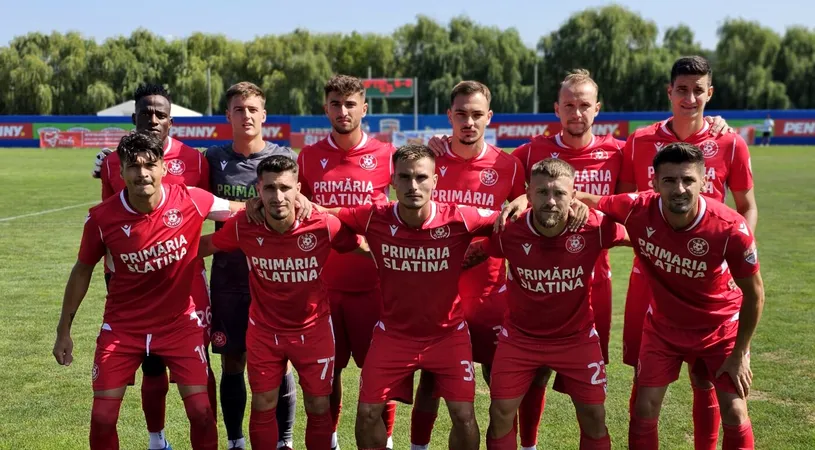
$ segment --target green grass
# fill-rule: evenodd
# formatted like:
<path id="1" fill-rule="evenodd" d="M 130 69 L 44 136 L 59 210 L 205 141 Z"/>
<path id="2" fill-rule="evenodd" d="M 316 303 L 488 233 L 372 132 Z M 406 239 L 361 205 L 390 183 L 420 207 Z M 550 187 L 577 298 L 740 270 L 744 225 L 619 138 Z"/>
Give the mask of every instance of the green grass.
<path id="1" fill-rule="evenodd" d="M 0 449 L 86 449 L 91 401 L 90 368 L 103 305 L 104 284 L 99 266 L 73 328 L 75 362 L 71 367 L 58 367 L 51 353 L 64 285 L 76 255 L 87 206 L 0 222 L 0 330 L 0 388 Z M 758 237 L 768 303 L 753 344 L 754 387 L 748 403 L 759 449 L 815 449 L 815 326 L 814 286 L 815 240 L 812 233 L 815 220 L 815 147 L 757 147 L 752 150 L 760 215 Z M 0 219 L 99 200 L 100 186 L 89 174 L 95 150 L 4 149 L 0 151 Z M 615 449 L 626 448 L 631 369 L 620 362 L 623 302 L 631 260 L 630 250 L 618 249 L 611 253 L 614 272 L 614 320 L 612 332 L 607 409 L 608 425 Z M 666 398 L 659 432 L 664 449 L 692 449 L 691 400 L 687 375 L 683 373 Z M 550 391 L 539 438 L 539 448 L 577 448 L 579 435 L 573 409 L 567 397 Z M 123 449 L 146 449 L 146 433 L 137 386 L 127 392 L 120 416 L 119 433 Z M 341 446 L 346 449 L 354 449 L 353 428 L 359 370 L 350 367 L 344 375 L 345 399 L 340 431 Z M 167 435 L 177 450 L 189 448 L 187 423 L 178 393 L 172 389 L 168 399 Z M 409 406 L 399 405 L 394 441 L 397 449 L 409 448 Z M 482 436 L 488 423 L 489 392 L 479 378 L 476 406 Z M 445 449 L 450 422 L 442 411 L 433 436 L 432 448 Z M 303 450 L 305 416 L 299 401 L 294 446 Z M 224 449 L 225 431 L 220 423 L 219 438 Z M 245 425 L 248 431 L 248 410 Z"/>

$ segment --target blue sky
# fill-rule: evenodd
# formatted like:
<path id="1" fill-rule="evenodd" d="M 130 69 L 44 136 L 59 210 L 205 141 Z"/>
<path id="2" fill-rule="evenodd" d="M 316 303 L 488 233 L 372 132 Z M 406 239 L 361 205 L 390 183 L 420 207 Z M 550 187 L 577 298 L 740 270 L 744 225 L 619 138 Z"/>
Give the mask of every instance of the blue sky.
<path id="1" fill-rule="evenodd" d="M 352 1 L 303 0 L 282 2 L 273 0 L 203 0 L 143 2 L 127 2 L 112 0 L 37 0 L 19 1 L 0 1 L 0 46 L 5 46 L 13 37 L 33 31 L 45 32 L 74 30 L 98 40 L 117 35 L 127 35 L 140 26 L 166 37 L 184 37 L 196 31 L 224 34 L 228 37 L 245 41 L 259 35 L 285 33 L 300 27 L 316 32 L 373 32 L 387 34 L 403 24 L 413 22 L 418 14 L 427 15 L 443 23 L 458 15 L 466 15 L 478 23 L 506 28 L 515 27 L 529 46 L 534 46 L 539 37 L 556 29 L 573 13 L 588 7 L 602 6 L 611 2 L 576 0 L 556 2 L 549 0 L 458 1 L 420 0 L 387 2 L 382 0 Z M 655 0 L 626 0 L 617 2 L 657 23 L 661 34 L 667 28 L 683 22 L 693 28 L 697 40 L 707 48 L 714 48 L 717 40 L 715 31 L 725 18 L 736 17 L 758 21 L 782 34 L 787 26 L 811 24 L 815 13 L 815 2 L 804 0 L 775 0 L 768 2 L 749 0 L 686 0 L 671 2 Z"/>

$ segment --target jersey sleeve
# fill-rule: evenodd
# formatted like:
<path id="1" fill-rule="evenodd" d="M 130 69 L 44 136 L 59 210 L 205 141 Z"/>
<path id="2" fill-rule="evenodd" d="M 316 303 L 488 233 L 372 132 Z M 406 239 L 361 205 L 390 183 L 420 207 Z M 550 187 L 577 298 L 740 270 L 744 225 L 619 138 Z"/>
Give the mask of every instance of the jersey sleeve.
<path id="1" fill-rule="evenodd" d="M 82 263 L 88 265 L 94 265 L 106 254 L 106 248 L 103 241 L 102 231 L 92 214 L 88 214 L 84 226 L 78 256 L 78 260 Z"/>
<path id="2" fill-rule="evenodd" d="M 354 250 L 359 247 L 361 240 L 350 228 L 345 225 L 336 217 L 331 215 L 327 215 L 326 220 L 332 248 L 340 253 L 346 253 Z"/>
<path id="3" fill-rule="evenodd" d="M 500 213 L 492 210 L 467 206 L 458 206 L 459 213 L 461 214 L 469 232 L 474 236 L 491 236 L 495 221 Z"/>
<path id="4" fill-rule="evenodd" d="M 756 243 L 753 235 L 743 218 L 739 217 L 732 227 L 725 248 L 725 259 L 729 267 L 734 278 L 747 278 L 758 272 L 760 267 Z"/>
<path id="5" fill-rule="evenodd" d="M 735 192 L 746 191 L 753 188 L 753 179 L 750 156 L 748 147 L 745 141 L 739 135 L 735 140 L 732 160 L 729 171 L 727 180 L 727 184 L 730 190 Z"/>
<path id="6" fill-rule="evenodd" d="M 197 187 L 211 193 L 210 180 L 210 170 L 209 163 L 207 159 L 204 154 L 199 152 L 199 158 L 200 171 L 199 182 Z"/>
<path id="7" fill-rule="evenodd" d="M 374 205 L 363 205 L 351 208 L 341 208 L 337 216 L 338 219 L 355 233 L 363 235 L 366 233 L 368 224 L 373 213 Z"/>
<path id="8" fill-rule="evenodd" d="M 481 241 L 482 249 L 488 256 L 496 258 L 505 258 L 501 242 L 501 238 L 502 234 L 493 233 L 490 237 Z"/>
<path id="9" fill-rule="evenodd" d="M 624 224 L 632 209 L 639 195 L 634 193 L 629 193 L 625 194 L 621 194 L 601 197 L 597 205 L 596 209 L 616 222 Z"/>
<path id="10" fill-rule="evenodd" d="M 621 168 L 620 172 L 619 181 L 623 183 L 635 184 L 634 167 L 633 161 L 635 136 L 629 136 L 624 145 L 622 151 L 623 155 Z"/>
<path id="11" fill-rule="evenodd" d="M 218 197 L 202 189 L 194 187 L 187 187 L 188 191 L 201 217 L 216 220 L 220 219 L 222 221 L 229 217 L 230 213 L 229 205 L 229 201 Z"/>
<path id="12" fill-rule="evenodd" d="M 600 227 L 601 245 L 603 249 L 609 249 L 620 245 L 625 241 L 627 234 L 625 227 L 608 216 L 598 212 L 600 216 Z"/>
<path id="13" fill-rule="evenodd" d="M 298 169 L 298 180 L 301 185 L 300 192 L 307 198 L 311 201 L 313 193 L 309 184 L 305 176 L 306 166 L 305 159 L 305 155 L 303 151 L 301 151 L 297 158 Z"/>
<path id="14" fill-rule="evenodd" d="M 109 197 L 115 194 L 115 192 L 111 184 L 111 176 L 110 172 L 109 161 L 106 157 L 102 164 L 102 167 L 100 171 L 100 176 L 102 192 L 101 195 L 103 201 Z"/>
<path id="15" fill-rule="evenodd" d="M 212 243 L 215 247 L 222 251 L 229 252 L 239 249 L 239 233 L 238 226 L 241 220 L 246 221 L 245 212 L 242 211 L 237 214 L 226 221 L 224 225 L 213 234 Z"/>
<path id="16" fill-rule="evenodd" d="M 508 200 L 511 201 L 526 193 L 525 178 L 526 171 L 520 160 L 517 157 L 510 155 L 515 168 L 509 198 Z"/>
<path id="17" fill-rule="evenodd" d="M 513 156 L 520 162 L 523 170 L 523 175 L 522 179 L 528 182 L 527 178 L 529 171 L 529 155 L 531 143 L 526 143 L 516 148 L 510 155 Z"/>

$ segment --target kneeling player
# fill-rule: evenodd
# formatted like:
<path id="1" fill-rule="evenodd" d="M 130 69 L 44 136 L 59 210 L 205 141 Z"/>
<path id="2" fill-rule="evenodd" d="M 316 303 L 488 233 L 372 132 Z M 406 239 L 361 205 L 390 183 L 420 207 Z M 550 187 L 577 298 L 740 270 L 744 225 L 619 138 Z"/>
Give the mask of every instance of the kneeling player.
<path id="1" fill-rule="evenodd" d="M 306 448 L 325 450 L 330 448 L 333 427 L 329 409 L 329 395 L 332 389 L 334 353 L 334 341 L 327 295 L 319 276 L 332 248 L 340 252 L 349 252 L 359 247 L 358 238 L 335 217 L 317 212 L 301 222 L 295 217 L 295 200 L 300 191 L 297 163 L 285 156 L 271 156 L 260 162 L 257 169 L 258 189 L 266 214 L 264 224 L 249 223 L 244 213 L 239 213 L 214 234 L 202 237 L 199 256 L 206 256 L 219 250 L 228 251 L 241 250 L 249 261 L 251 302 L 247 335 L 247 362 L 249 381 L 252 391 L 252 406 L 250 420 L 250 441 L 254 449 L 276 449 L 278 441 L 276 411 L 279 389 L 289 360 L 298 372 L 308 419 L 306 430 Z"/>
<path id="2" fill-rule="evenodd" d="M 207 362 L 201 322 L 190 294 L 196 268 L 196 256 L 202 224 L 206 218 L 223 220 L 244 205 L 217 198 L 201 189 L 161 183 L 168 169 L 163 158 L 163 144 L 157 137 L 144 133 L 137 133 L 123 137 L 117 149 L 121 162 L 121 174 L 128 188 L 91 209 L 85 224 L 79 255 L 67 285 L 53 353 L 59 364 L 68 365 L 72 362 L 71 323 L 87 291 L 95 265 L 104 256 L 112 274 L 92 372 L 94 398 L 91 416 L 90 449 L 119 449 L 116 426 L 121 404 L 127 385 L 146 356 L 154 354 L 163 358 L 177 383 L 190 423 L 190 438 L 193 449 L 217 449 L 217 429 L 207 394 Z"/>
<path id="3" fill-rule="evenodd" d="M 624 228 L 596 211 L 590 212 L 588 222 L 576 232 L 567 231 L 569 205 L 574 199 L 574 168 L 560 159 L 546 159 L 532 166 L 527 194 L 532 206 L 515 222 L 508 223 L 502 233 L 493 235 L 485 247 L 484 256 L 506 257 L 510 266 L 509 311 L 501 332 L 492 371 L 490 425 L 487 434 L 487 449 L 516 449 L 515 416 L 525 394 L 533 382 L 545 385 L 553 369 L 557 373 L 555 389 L 570 395 L 575 406 L 581 431 L 580 449 L 610 449 L 610 440 L 605 424 L 606 380 L 604 362 L 589 296 L 593 268 L 602 250 L 629 243 Z"/>
<path id="4" fill-rule="evenodd" d="M 669 384 L 677 380 L 683 360 L 687 362 L 695 376 L 714 385 L 719 402 L 724 431 L 723 449 L 753 449 L 754 443 L 751 423 L 747 411 L 746 399 L 752 379 L 749 361 L 750 343 L 763 308 L 764 294 L 754 237 L 745 219 L 722 203 L 700 196 L 705 184 L 705 154 L 697 147 L 687 143 L 670 143 L 653 157 L 655 193 L 625 194 L 601 198 L 579 193 L 580 199 L 604 212 L 617 221 L 625 224 L 653 291 L 652 314 L 646 315 L 636 377 L 637 396 L 632 409 L 629 431 L 629 448 L 649 450 L 658 448 L 657 424 L 662 402 Z"/>

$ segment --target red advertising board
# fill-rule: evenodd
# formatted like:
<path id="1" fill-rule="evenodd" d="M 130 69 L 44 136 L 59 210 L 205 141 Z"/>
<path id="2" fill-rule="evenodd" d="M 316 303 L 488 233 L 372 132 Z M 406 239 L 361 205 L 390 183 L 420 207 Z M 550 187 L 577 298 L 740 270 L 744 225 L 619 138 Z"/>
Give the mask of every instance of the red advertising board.
<path id="1" fill-rule="evenodd" d="M 32 124 L 30 123 L 0 123 L 0 139 L 33 139 Z"/>
<path id="2" fill-rule="evenodd" d="M 498 140 L 514 139 L 530 139 L 535 136 L 539 135 L 550 136 L 560 132 L 562 128 L 560 122 L 548 121 L 540 121 L 542 122 L 506 123 L 494 123 L 489 126 L 496 129 L 497 137 Z M 594 123 L 592 132 L 596 135 L 603 135 L 610 134 L 621 139 L 625 138 L 628 135 L 629 121 L 599 121 Z"/>
<path id="3" fill-rule="evenodd" d="M 781 137 L 811 137 L 815 136 L 815 120 L 811 119 L 780 119 L 775 121 L 774 134 Z"/>

